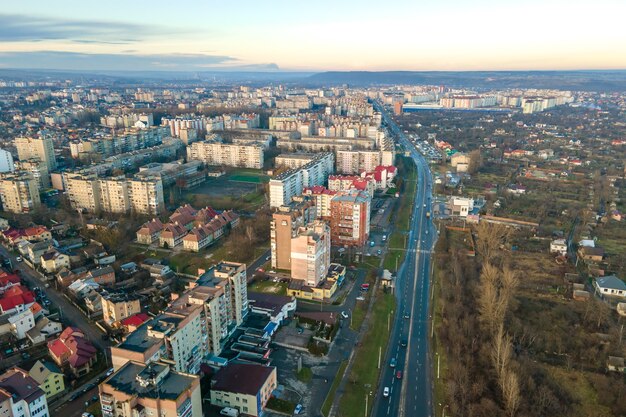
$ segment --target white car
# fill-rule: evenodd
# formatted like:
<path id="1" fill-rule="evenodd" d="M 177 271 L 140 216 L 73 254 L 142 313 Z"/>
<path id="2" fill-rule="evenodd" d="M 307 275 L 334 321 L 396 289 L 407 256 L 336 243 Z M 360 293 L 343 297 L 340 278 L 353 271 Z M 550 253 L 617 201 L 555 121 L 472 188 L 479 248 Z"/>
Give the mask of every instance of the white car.
<path id="1" fill-rule="evenodd" d="M 356 297 L 356 300 L 360 301 L 364 301 L 366 299 L 362 296 L 358 296 L 360 297 Z"/>
<path id="2" fill-rule="evenodd" d="M 384 397 L 389 397 L 390 392 L 389 387 L 384 387 L 383 394 Z"/>
<path id="3" fill-rule="evenodd" d="M 342 311 L 341 314 L 342 317 L 346 319 L 350 317 L 349 316 L 345 311 Z"/>
<path id="4" fill-rule="evenodd" d="M 22 262 L 23 258 L 22 260 L 22 257 L 18 256 L 17 258 L 16 256 L 16 261 L 18 262 Z"/>

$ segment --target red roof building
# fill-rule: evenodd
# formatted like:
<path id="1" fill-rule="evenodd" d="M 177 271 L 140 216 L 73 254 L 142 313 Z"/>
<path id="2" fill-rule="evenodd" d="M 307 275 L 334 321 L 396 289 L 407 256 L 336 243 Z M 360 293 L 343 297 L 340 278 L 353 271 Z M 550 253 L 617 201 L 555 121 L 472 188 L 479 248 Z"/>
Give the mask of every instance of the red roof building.
<path id="1" fill-rule="evenodd" d="M 73 327 L 67 327 L 60 335 L 58 339 L 48 342 L 48 350 L 50 355 L 57 365 L 62 366 L 68 366 L 71 371 L 77 376 L 83 375 L 89 372 L 96 359 L 97 350 L 85 337 L 81 330 Z"/>
<path id="2" fill-rule="evenodd" d="M 0 314 L 18 313 L 24 311 L 28 308 L 35 302 L 35 298 L 32 292 L 27 290 L 18 284 L 10 287 L 5 291 L 0 300 Z"/>

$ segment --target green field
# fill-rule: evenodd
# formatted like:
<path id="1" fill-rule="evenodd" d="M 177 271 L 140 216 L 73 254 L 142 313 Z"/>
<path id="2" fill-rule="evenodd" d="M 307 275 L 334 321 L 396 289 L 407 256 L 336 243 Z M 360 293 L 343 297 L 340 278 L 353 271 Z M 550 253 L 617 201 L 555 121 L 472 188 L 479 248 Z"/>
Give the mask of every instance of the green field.
<path id="1" fill-rule="evenodd" d="M 261 183 L 268 182 L 259 176 L 241 175 L 233 175 L 229 177 L 229 181 L 243 182 L 259 184 Z"/>

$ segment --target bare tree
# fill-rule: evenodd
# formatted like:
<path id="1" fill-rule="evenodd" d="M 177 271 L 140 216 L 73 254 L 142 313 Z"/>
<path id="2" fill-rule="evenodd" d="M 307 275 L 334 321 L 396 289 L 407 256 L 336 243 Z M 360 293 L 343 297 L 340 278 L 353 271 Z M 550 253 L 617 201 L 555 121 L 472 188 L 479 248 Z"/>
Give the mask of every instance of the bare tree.
<path id="1" fill-rule="evenodd" d="M 521 395 L 520 386 L 517 374 L 513 370 L 509 369 L 505 371 L 503 388 L 502 388 L 505 407 L 508 417 L 514 417 L 517 412 L 521 402 Z"/>
<path id="2" fill-rule="evenodd" d="M 507 242 L 510 236 L 511 232 L 509 228 L 500 224 L 493 224 L 485 222 L 481 222 L 476 228 L 476 244 L 479 254 L 483 259 L 485 261 L 492 262 L 500 249 L 501 246 Z"/>

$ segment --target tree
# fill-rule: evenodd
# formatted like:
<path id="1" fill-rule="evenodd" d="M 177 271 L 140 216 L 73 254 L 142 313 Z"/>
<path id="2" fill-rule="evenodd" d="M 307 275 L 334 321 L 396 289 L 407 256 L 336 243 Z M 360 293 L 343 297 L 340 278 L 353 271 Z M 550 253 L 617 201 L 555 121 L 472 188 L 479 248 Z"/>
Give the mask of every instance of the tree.
<path id="1" fill-rule="evenodd" d="M 482 166 L 482 157 L 481 153 L 479 149 L 478 149 L 471 151 L 469 154 L 469 159 L 468 173 L 473 174 L 479 171 L 479 170 Z"/>
<path id="2" fill-rule="evenodd" d="M 500 224 L 493 224 L 485 222 L 480 222 L 476 229 L 476 244 L 479 254 L 483 259 L 483 261 L 492 262 L 501 246 L 507 243 L 511 233 L 509 228 Z"/>

